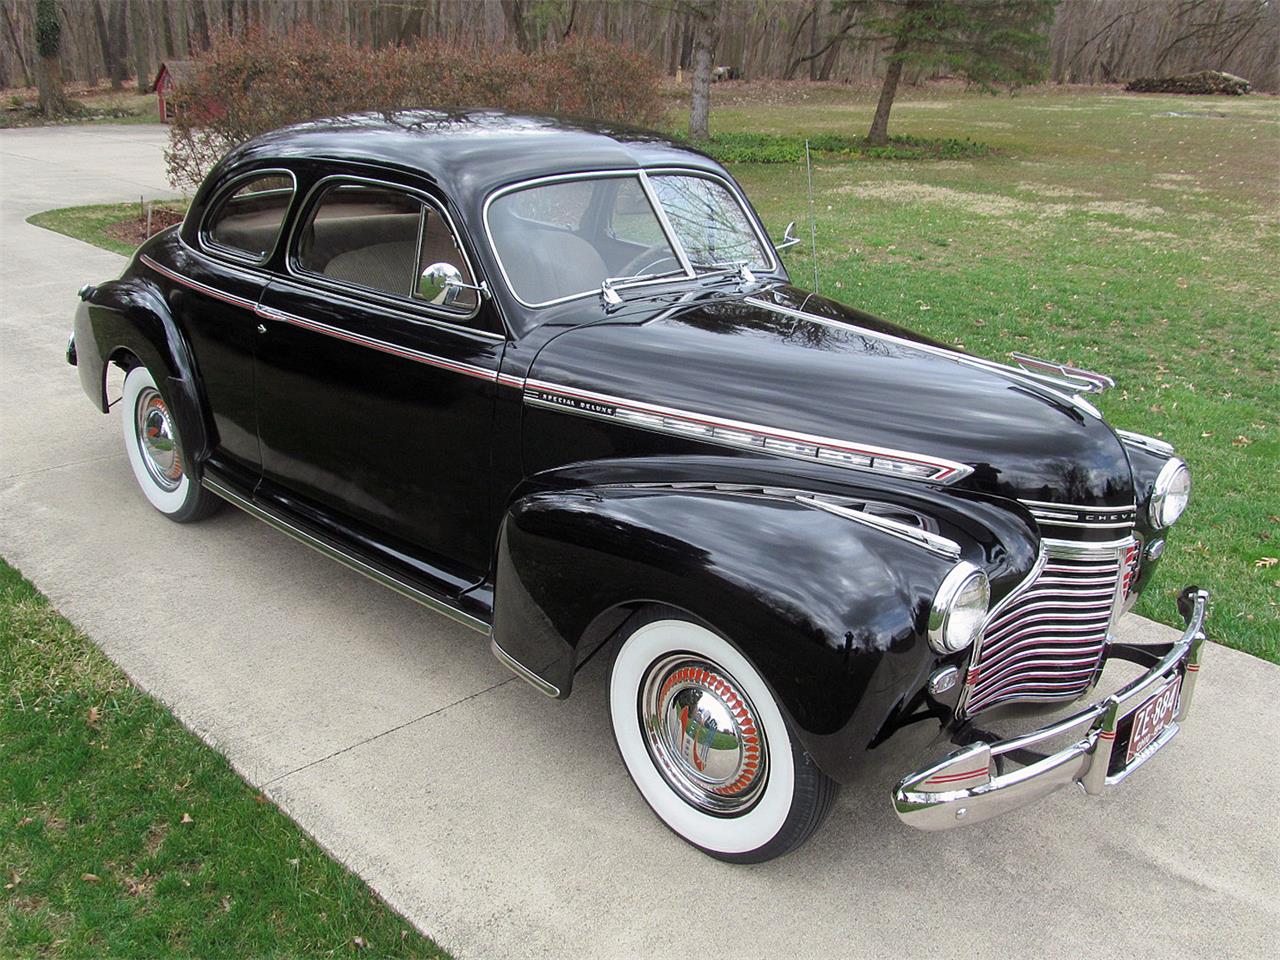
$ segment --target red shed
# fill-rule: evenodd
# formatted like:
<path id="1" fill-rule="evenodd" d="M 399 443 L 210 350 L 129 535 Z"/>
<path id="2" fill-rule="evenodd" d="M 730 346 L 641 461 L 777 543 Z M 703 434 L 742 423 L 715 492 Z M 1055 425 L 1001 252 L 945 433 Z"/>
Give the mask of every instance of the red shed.
<path id="1" fill-rule="evenodd" d="M 161 63 L 152 86 L 157 95 L 159 114 L 162 123 L 171 122 L 173 108 L 168 102 L 174 91 L 192 76 L 195 70 L 196 64 L 194 60 L 169 60 Z"/>

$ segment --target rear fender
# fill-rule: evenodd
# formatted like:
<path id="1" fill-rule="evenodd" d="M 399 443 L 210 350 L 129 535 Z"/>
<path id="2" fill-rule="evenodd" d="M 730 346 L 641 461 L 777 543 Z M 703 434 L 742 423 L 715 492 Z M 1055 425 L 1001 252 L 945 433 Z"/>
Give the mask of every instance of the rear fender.
<path id="1" fill-rule="evenodd" d="M 93 290 L 77 309 L 75 324 L 77 367 L 83 390 L 104 414 L 110 407 L 106 385 L 107 365 L 112 362 L 127 364 L 130 356 L 145 365 L 154 375 L 174 413 L 183 446 L 194 462 L 206 458 L 211 448 L 211 428 L 201 399 L 192 352 L 159 290 L 145 280 L 134 278 L 105 283 Z"/>

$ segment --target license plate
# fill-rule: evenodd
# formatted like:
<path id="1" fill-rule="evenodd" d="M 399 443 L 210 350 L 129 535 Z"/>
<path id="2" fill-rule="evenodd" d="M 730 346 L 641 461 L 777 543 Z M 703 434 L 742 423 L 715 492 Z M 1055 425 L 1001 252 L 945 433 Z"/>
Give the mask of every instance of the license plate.
<path id="1" fill-rule="evenodd" d="M 1181 678 L 1176 677 L 1144 703 L 1135 713 L 1127 752 L 1126 765 L 1132 762 L 1134 758 L 1159 737 L 1175 718 L 1179 697 Z"/>

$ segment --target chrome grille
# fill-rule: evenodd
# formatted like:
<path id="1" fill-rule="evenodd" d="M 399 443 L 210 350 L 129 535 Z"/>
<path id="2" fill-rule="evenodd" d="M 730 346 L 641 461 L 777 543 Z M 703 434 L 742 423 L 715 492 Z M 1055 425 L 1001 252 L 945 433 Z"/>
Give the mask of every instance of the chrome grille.
<path id="1" fill-rule="evenodd" d="M 1021 588 L 1006 598 L 989 614 L 967 675 L 961 711 L 970 715 L 1008 701 L 1051 701 L 1075 699 L 1089 687 L 1101 662 L 1108 635 L 1122 599 L 1126 559 L 1133 540 L 1093 543 L 1045 539 L 1041 569 Z"/>

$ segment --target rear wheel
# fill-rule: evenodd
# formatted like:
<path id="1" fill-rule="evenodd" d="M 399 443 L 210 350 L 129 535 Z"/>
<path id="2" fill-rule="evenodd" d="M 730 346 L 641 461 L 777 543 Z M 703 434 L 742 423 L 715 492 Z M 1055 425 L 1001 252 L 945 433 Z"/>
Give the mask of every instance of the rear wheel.
<path id="1" fill-rule="evenodd" d="M 711 856 L 732 862 L 759 862 L 781 856 L 803 843 L 816 831 L 831 811 L 839 787 L 822 773 L 799 744 L 768 687 L 750 662 L 722 637 L 672 611 L 653 611 L 634 620 L 616 653 L 609 677 L 609 708 L 620 754 L 643 798 L 670 829 Z"/>
<path id="2" fill-rule="evenodd" d="M 129 370 L 125 377 L 121 405 L 124 442 L 130 465 L 142 492 L 157 510 L 176 522 L 192 522 L 209 514 L 218 504 L 217 498 L 202 488 L 192 466 L 185 458 L 174 418 L 150 371 L 145 366 L 139 365 Z"/>

